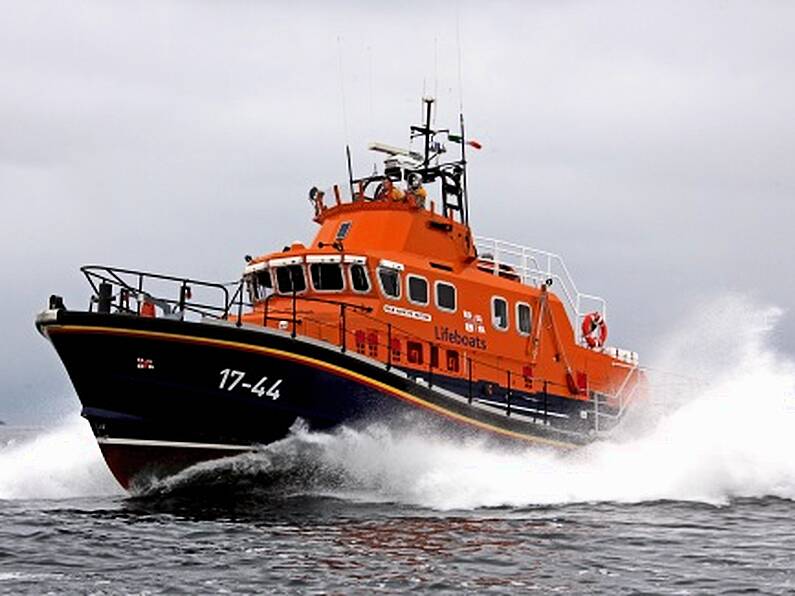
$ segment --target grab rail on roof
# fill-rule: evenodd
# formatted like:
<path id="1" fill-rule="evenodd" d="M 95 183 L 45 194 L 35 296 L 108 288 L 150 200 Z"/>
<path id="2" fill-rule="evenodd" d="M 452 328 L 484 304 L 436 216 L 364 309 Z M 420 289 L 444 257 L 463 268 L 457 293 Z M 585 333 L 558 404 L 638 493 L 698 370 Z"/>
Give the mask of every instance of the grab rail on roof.
<path id="1" fill-rule="evenodd" d="M 562 299 L 575 328 L 579 342 L 583 340 L 581 329 L 582 319 L 589 313 L 597 311 L 606 319 L 606 302 L 602 297 L 581 292 L 577 288 L 571 275 L 563 260 L 559 255 L 546 251 L 482 236 L 475 236 L 475 243 L 478 253 L 478 265 L 481 270 L 510 279 L 514 278 L 524 284 L 538 287 L 552 280 L 558 289 L 557 293 Z"/>

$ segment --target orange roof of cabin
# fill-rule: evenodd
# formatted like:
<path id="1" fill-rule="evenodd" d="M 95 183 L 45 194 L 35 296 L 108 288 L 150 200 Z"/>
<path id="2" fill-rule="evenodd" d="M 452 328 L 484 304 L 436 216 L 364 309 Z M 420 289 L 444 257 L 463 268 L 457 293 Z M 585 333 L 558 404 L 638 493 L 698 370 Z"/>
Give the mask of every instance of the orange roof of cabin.
<path id="1" fill-rule="evenodd" d="M 481 270 L 475 263 L 477 256 L 469 227 L 430 210 L 413 207 L 404 202 L 382 201 L 353 201 L 324 209 L 315 220 L 322 226 L 309 246 L 296 242 L 286 250 L 256 257 L 254 263 L 285 255 L 304 256 L 308 254 L 340 254 L 332 245 L 342 222 L 351 222 L 351 227 L 343 242 L 344 253 L 394 260 L 413 268 L 426 269 L 431 262 L 447 265 L 453 270 L 446 272 L 437 269 L 438 279 L 448 279 L 452 275 L 479 284 L 505 296 L 537 297 L 541 292 L 539 288 L 527 285 Z M 549 292 L 550 306 L 568 321 L 563 304 L 555 292 Z M 573 337 L 571 326 L 566 324 L 560 330 L 564 335 Z"/>
<path id="2" fill-rule="evenodd" d="M 321 226 L 309 248 L 313 253 L 320 252 L 338 253 L 332 245 L 342 222 L 351 222 L 350 230 L 342 242 L 345 253 L 368 255 L 372 253 L 393 253 L 403 255 L 414 254 L 448 264 L 458 270 L 463 264 L 473 261 L 476 255 L 470 230 L 467 226 L 425 209 L 420 209 L 401 202 L 379 201 L 356 201 L 327 208 L 315 219 Z M 274 255 L 268 255 L 254 260 L 266 259 Z"/>

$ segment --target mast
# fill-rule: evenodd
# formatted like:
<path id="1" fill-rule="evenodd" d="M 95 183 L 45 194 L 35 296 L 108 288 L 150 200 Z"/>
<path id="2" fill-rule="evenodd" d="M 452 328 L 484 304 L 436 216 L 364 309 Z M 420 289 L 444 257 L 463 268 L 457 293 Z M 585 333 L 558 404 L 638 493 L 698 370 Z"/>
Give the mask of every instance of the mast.
<path id="1" fill-rule="evenodd" d="M 426 105 L 425 124 L 423 132 L 425 138 L 424 147 L 424 170 L 427 172 L 430 165 L 430 148 L 431 136 L 435 133 L 431 130 L 432 104 L 434 103 L 434 99 L 430 97 L 424 97 L 423 101 Z"/>
<path id="2" fill-rule="evenodd" d="M 350 146 L 346 144 L 346 150 L 347 164 L 349 183 L 349 188 L 352 201 L 355 200 L 353 178 L 353 174 L 351 157 Z"/>
<path id="3" fill-rule="evenodd" d="M 423 139 L 422 154 L 411 150 L 375 142 L 370 144 L 369 149 L 387 154 L 383 175 L 377 173 L 358 179 L 354 178 L 351 169 L 350 150 L 346 146 L 351 194 L 355 183 L 359 185 L 361 197 L 367 200 L 373 200 L 385 179 L 409 181 L 409 176 L 419 174 L 422 184 L 439 183 L 443 217 L 454 218 L 464 225 L 469 226 L 469 212 L 466 167 L 466 139 L 463 113 L 459 113 L 459 130 L 457 134 L 453 134 L 450 129 L 433 129 L 433 105 L 436 100 L 432 97 L 422 97 L 424 123 L 410 126 L 410 139 L 413 141 L 419 137 Z M 460 158 L 443 162 L 442 157 L 446 150 L 445 145 L 436 141 L 438 134 L 446 135 L 448 141 L 461 144 Z M 373 195 L 365 195 L 368 186 L 377 188 Z M 474 147 L 479 148 L 478 144 L 471 142 Z"/>
<path id="4" fill-rule="evenodd" d="M 469 224 L 469 214 L 468 199 L 466 157 L 465 148 L 467 143 L 466 141 L 463 111 L 459 115 L 461 142 L 461 160 L 462 172 L 461 176 L 462 196 L 462 223 L 468 226 Z"/>

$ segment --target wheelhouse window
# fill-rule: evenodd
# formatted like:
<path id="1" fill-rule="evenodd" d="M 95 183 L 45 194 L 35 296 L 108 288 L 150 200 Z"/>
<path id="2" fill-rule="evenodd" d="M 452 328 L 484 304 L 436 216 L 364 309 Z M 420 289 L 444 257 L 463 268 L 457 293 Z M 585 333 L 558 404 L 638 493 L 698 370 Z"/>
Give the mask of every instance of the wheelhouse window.
<path id="1" fill-rule="evenodd" d="M 502 331 L 506 331 L 509 325 L 508 308 L 507 302 L 505 299 L 498 297 L 492 297 L 492 323 L 495 328 Z"/>
<path id="2" fill-rule="evenodd" d="M 379 267 L 378 274 L 381 289 L 385 296 L 392 299 L 399 299 L 401 295 L 401 291 L 400 274 L 398 270 L 385 267 Z"/>
<path id="3" fill-rule="evenodd" d="M 429 302 L 428 287 L 428 281 L 424 278 L 414 275 L 408 275 L 407 277 L 408 297 L 410 302 L 420 305 L 427 306 Z"/>
<path id="4" fill-rule="evenodd" d="M 304 269 L 300 264 L 282 266 L 276 268 L 276 278 L 278 291 L 283 294 L 289 294 L 294 292 L 298 293 L 306 290 L 306 281 L 304 275 Z"/>
<path id="5" fill-rule="evenodd" d="M 358 292 L 365 293 L 370 291 L 370 283 L 366 267 L 362 264 L 351 264 L 349 271 L 351 284 L 354 291 Z"/>
<path id="6" fill-rule="evenodd" d="M 516 323 L 518 332 L 523 335 L 529 335 L 531 331 L 532 319 L 531 307 L 525 303 L 516 303 Z"/>
<path id="7" fill-rule="evenodd" d="M 269 270 L 263 268 L 263 269 L 253 272 L 247 275 L 246 278 L 250 299 L 253 302 L 264 300 L 272 290 L 272 282 Z"/>
<path id="8" fill-rule="evenodd" d="M 329 292 L 336 291 L 340 291 L 344 289 L 344 281 L 341 266 L 336 263 L 312 263 L 309 267 L 312 284 L 313 288 L 317 291 L 325 291 Z"/>
<path id="9" fill-rule="evenodd" d="M 269 269 L 262 269 L 254 274 L 254 278 L 256 282 L 258 287 L 262 290 L 272 290 L 273 288 L 271 276 Z M 266 293 L 267 292 L 261 291 L 263 298 Z"/>
<path id="10" fill-rule="evenodd" d="M 437 307 L 441 310 L 452 312 L 456 311 L 456 304 L 457 300 L 456 293 L 456 288 L 451 284 L 445 282 L 437 281 L 435 285 L 436 303 Z"/>

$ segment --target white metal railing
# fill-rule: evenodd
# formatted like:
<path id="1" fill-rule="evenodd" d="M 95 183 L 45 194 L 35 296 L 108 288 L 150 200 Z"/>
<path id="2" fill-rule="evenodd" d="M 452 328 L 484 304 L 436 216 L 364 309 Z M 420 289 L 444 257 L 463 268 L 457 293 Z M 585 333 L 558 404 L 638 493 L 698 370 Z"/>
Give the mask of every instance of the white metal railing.
<path id="1" fill-rule="evenodd" d="M 642 381 L 639 375 L 645 371 L 636 364 L 631 365 L 617 364 L 613 366 L 626 366 L 628 371 L 621 384 L 614 394 L 608 397 L 608 400 L 611 396 L 618 405 L 614 413 L 603 412 L 599 410 L 599 395 L 595 394 L 593 398 L 595 411 L 595 431 L 600 432 L 600 417 L 607 419 L 611 419 L 616 422 L 622 418 L 628 405 L 632 402 L 638 389 L 641 385 Z M 629 381 L 635 376 L 634 383 L 630 386 Z"/>
<path id="2" fill-rule="evenodd" d="M 508 278 L 514 277 L 523 284 L 537 287 L 551 280 L 555 291 L 562 299 L 571 318 L 579 341 L 582 339 L 580 330 L 582 318 L 590 312 L 597 311 L 606 319 L 606 301 L 598 296 L 579 292 L 562 258 L 557 254 L 491 238 L 475 236 L 475 242 L 478 253 L 478 266 L 482 270 Z"/>

